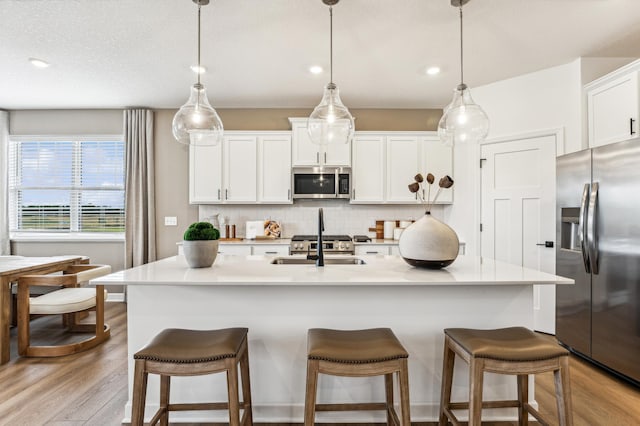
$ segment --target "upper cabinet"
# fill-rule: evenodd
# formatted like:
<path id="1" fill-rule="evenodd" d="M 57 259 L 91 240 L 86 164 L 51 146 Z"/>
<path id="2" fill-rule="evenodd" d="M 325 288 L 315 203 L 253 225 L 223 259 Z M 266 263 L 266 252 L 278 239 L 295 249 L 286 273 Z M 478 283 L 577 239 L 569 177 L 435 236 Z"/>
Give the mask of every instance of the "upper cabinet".
<path id="1" fill-rule="evenodd" d="M 291 203 L 291 193 L 290 189 L 291 175 L 290 159 L 291 147 L 291 138 L 289 132 L 239 132 L 227 131 L 222 143 L 215 146 L 190 146 L 190 204 L 231 204 L 264 203 L 272 204 L 283 203 Z"/>
<path id="2" fill-rule="evenodd" d="M 289 118 L 292 129 L 292 164 L 294 167 L 299 166 L 351 166 L 351 144 L 319 145 L 312 143 L 307 132 L 307 118 Z"/>
<path id="3" fill-rule="evenodd" d="M 453 156 L 452 149 L 443 145 L 434 132 L 356 132 L 353 143 L 353 165 L 352 169 L 353 185 L 351 202 L 355 204 L 415 204 L 420 202 L 417 195 L 409 191 L 408 187 L 417 173 L 433 173 L 436 179 L 431 195 L 432 200 L 438 190 L 437 182 L 443 175 L 453 175 Z M 440 193 L 437 204 L 444 204 L 453 202 L 452 188 Z"/>
<path id="4" fill-rule="evenodd" d="M 587 103 L 589 147 L 595 147 L 638 137 L 638 124 L 640 108 L 640 96 L 638 80 L 639 76 L 638 63 L 633 63 L 601 78 L 585 86 L 585 91 Z"/>

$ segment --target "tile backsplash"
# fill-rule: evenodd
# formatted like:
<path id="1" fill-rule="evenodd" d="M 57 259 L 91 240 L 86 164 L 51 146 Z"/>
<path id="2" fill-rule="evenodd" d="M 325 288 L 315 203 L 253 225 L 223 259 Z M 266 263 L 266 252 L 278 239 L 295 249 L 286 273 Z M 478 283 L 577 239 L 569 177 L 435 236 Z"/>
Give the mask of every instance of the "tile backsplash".
<path id="1" fill-rule="evenodd" d="M 420 218 L 424 213 L 426 207 L 418 205 L 354 205 L 342 200 L 321 201 L 297 201 L 292 205 L 199 205 L 199 220 L 210 220 L 214 214 L 228 218 L 227 224 L 236 224 L 236 236 L 245 237 L 245 222 L 253 220 L 275 220 L 280 222 L 282 229 L 282 238 L 288 238 L 296 234 L 313 234 L 317 233 L 318 208 L 323 207 L 325 234 L 371 235 L 375 237 L 375 233 L 370 233 L 369 228 L 375 228 L 375 220 L 414 220 Z M 437 218 L 442 220 L 445 206 L 437 205 L 432 207 L 432 214 Z"/>

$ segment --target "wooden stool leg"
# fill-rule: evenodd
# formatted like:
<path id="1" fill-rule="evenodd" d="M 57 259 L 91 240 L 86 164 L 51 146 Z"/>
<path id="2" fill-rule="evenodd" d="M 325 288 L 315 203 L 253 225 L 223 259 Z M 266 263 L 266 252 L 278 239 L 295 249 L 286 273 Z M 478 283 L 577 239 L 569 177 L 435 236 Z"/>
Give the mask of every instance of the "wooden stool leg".
<path id="1" fill-rule="evenodd" d="M 229 422 L 230 426 L 240 426 L 239 405 L 238 373 L 238 364 L 236 358 L 226 358 L 227 370 L 228 401 L 229 405 Z"/>
<path id="2" fill-rule="evenodd" d="M 482 359 L 472 357 L 470 361 L 469 386 L 469 426 L 481 426 L 482 405 L 484 362 Z"/>
<path id="3" fill-rule="evenodd" d="M 409 385 L 408 368 L 408 363 L 406 358 L 400 359 L 401 369 L 399 375 L 400 400 L 401 406 L 402 426 L 411 426 L 410 415 Z"/>
<path id="4" fill-rule="evenodd" d="M 525 404 L 528 404 L 528 375 L 524 374 L 525 375 L 517 375 L 517 386 L 519 406 L 518 409 L 518 419 L 519 425 L 524 426 L 528 426 L 528 420 L 529 414 L 526 408 Z"/>
<path id="5" fill-rule="evenodd" d="M 384 375 L 385 385 L 386 411 L 387 425 L 390 425 L 394 423 L 394 418 L 393 420 L 392 412 L 394 409 L 394 399 L 393 392 L 394 394 L 393 383 L 393 373 Z"/>
<path id="6" fill-rule="evenodd" d="M 250 372 L 249 363 L 248 350 L 245 349 L 241 356 L 240 360 L 242 391 L 244 406 L 243 418 L 244 420 L 243 424 L 251 425 L 253 424 L 252 413 L 252 406 L 250 384 Z"/>
<path id="7" fill-rule="evenodd" d="M 555 371 L 554 374 L 555 388 L 559 422 L 561 426 L 572 426 L 573 424 L 571 395 L 569 369 L 569 356 L 562 356 L 560 362 L 560 369 Z"/>
<path id="8" fill-rule="evenodd" d="M 17 292 L 17 318 L 18 328 L 17 332 L 18 336 L 18 351 L 20 356 L 26 355 L 30 346 L 30 310 L 29 291 L 28 287 L 19 285 Z"/>
<path id="9" fill-rule="evenodd" d="M 163 412 L 163 414 L 160 418 L 160 426 L 168 426 L 169 422 L 169 411 L 168 407 L 170 402 L 170 376 L 164 375 L 160 375 L 160 408 Z"/>
<path id="10" fill-rule="evenodd" d="M 146 360 L 135 360 L 133 394 L 132 409 L 131 426 L 143 426 L 144 422 L 144 415 L 146 399 L 147 379 L 148 375 L 146 371 Z"/>
<path id="11" fill-rule="evenodd" d="M 441 400 L 440 407 L 439 426 L 446 426 L 448 423 L 448 418 L 445 413 L 445 409 L 448 409 L 450 403 L 454 368 L 455 352 L 449 348 L 449 338 L 445 337 L 442 379 L 441 390 Z"/>
<path id="12" fill-rule="evenodd" d="M 305 403 L 304 426 L 313 426 L 315 422 L 315 410 L 317 386 L 319 366 L 319 360 L 308 360 L 307 365 L 307 371 L 306 390 Z"/>

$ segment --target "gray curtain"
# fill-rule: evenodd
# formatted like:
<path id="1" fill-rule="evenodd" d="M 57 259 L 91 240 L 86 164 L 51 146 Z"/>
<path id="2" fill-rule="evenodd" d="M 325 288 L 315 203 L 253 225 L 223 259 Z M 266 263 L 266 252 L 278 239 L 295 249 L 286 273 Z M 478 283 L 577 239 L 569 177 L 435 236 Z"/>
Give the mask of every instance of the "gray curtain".
<path id="1" fill-rule="evenodd" d="M 125 268 L 135 267 L 156 260 L 155 213 L 155 191 L 153 117 L 153 112 L 146 109 L 129 109 L 124 111 L 125 159 L 125 255 Z"/>
<path id="2" fill-rule="evenodd" d="M 0 110 L 0 255 L 10 255 L 10 249 L 9 224 L 8 187 L 8 146 L 9 124 L 9 112 Z"/>

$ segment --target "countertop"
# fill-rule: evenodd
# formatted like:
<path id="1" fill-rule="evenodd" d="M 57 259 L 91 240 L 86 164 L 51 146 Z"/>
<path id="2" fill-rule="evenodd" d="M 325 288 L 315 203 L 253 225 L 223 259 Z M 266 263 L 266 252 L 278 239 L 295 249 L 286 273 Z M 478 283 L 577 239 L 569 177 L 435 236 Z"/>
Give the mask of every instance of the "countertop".
<path id="1" fill-rule="evenodd" d="M 176 256 L 115 273 L 90 281 L 94 284 L 123 285 L 173 285 L 186 284 L 198 286 L 222 286 L 226 285 L 267 286 L 271 285 L 300 286 L 334 285 L 367 286 L 401 285 L 408 286 L 457 285 L 519 285 L 542 284 L 573 284 L 574 280 L 485 258 L 469 256 L 459 256 L 453 264 L 444 269 L 432 270 L 416 268 L 409 265 L 398 256 L 369 255 L 355 256 L 366 261 L 365 265 L 330 265 L 320 268 L 313 265 L 271 265 L 274 256 L 254 255 L 245 256 L 219 255 L 211 268 L 189 268 L 183 256 Z M 345 255 L 335 256 L 326 255 L 325 259 L 333 257 L 345 258 Z"/>

